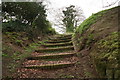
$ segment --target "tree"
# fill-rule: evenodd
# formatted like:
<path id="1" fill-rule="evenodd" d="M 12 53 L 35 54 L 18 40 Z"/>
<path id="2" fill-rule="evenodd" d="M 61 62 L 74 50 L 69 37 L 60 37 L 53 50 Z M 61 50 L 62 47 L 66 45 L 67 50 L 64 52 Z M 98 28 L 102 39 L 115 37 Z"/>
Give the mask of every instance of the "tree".
<path id="1" fill-rule="evenodd" d="M 85 21 L 85 17 L 84 17 L 82 9 L 80 7 L 76 7 L 73 5 L 68 6 L 70 7 L 65 7 L 61 8 L 56 11 L 53 12 L 56 12 L 55 18 L 56 16 L 55 20 L 56 22 L 55 26 L 59 26 L 62 30 L 64 32 L 73 32 L 78 25 L 80 25 L 80 24 L 84 19 Z"/>
<path id="2" fill-rule="evenodd" d="M 23 27 L 19 27 L 21 26 L 17 27 L 17 26 L 22 24 L 28 25 L 27 26 L 25 30 L 24 28 L 25 33 L 27 30 L 29 37 L 30 35 L 30 39 L 31 39 L 38 36 L 39 35 L 41 34 L 39 33 L 48 33 L 50 28 L 52 27 L 48 25 L 50 24 L 49 21 L 45 18 L 47 17 L 46 12 L 45 5 L 41 4 L 44 2 L 4 2 L 3 1 L 2 6 L 3 19 L 3 23 L 5 23 L 4 21 L 7 20 L 7 22 L 6 23 L 11 25 L 12 25 L 11 28 L 8 24 L 8 27 L 6 27 L 6 25 L 4 26 L 3 24 L 3 31 L 5 30 L 9 30 L 5 28 L 7 28 L 9 27 L 9 28 L 14 30 L 14 31 L 16 30 L 17 32 L 17 28 L 20 28 L 19 29 L 19 31 L 23 31 L 23 29 L 22 29 Z M 16 25 L 15 23 L 17 23 L 17 25 L 16 27 L 15 25 Z M 12 28 L 14 27 L 14 29 Z M 10 31 L 12 31 L 11 29 Z"/>
<path id="3" fill-rule="evenodd" d="M 73 5 L 68 6 L 70 7 L 66 7 L 66 10 L 63 10 L 64 17 L 62 21 L 63 21 L 63 25 L 64 24 L 66 28 L 66 32 L 74 32 L 74 31 L 77 26 L 78 24 L 79 26 L 78 22 L 81 22 L 79 21 L 84 20 L 85 16 L 84 18 L 82 9 L 78 8 L 77 8 Z"/>
<path id="4" fill-rule="evenodd" d="M 104 8 L 109 7 L 114 5 L 120 0 L 109 0 L 111 1 L 106 0 L 102 0 L 103 9 Z M 105 5 L 106 3 L 106 7 Z"/>

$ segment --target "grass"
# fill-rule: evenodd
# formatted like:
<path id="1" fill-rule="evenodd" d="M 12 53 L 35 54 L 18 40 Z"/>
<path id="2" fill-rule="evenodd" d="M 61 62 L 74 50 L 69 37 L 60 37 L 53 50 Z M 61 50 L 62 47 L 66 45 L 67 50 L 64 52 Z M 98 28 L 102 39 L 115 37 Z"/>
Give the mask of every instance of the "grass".
<path id="1" fill-rule="evenodd" d="M 118 55 L 119 55 L 117 51 L 118 51 L 118 32 L 113 32 L 112 34 L 105 39 L 103 39 L 98 42 L 99 46 L 97 47 L 100 49 L 99 53 L 100 51 L 101 55 L 100 57 L 104 58 L 108 58 L 108 60 L 114 59 L 112 60 L 118 59 L 117 56 Z M 105 55 L 102 55 L 103 54 Z"/>
<path id="2" fill-rule="evenodd" d="M 106 13 L 108 13 L 106 12 L 112 9 L 117 8 L 115 7 L 112 8 L 108 9 L 100 11 L 100 12 L 93 14 L 88 18 L 80 24 L 81 25 L 77 27 L 74 34 L 73 34 L 74 36 L 76 32 L 77 33 L 81 34 L 86 30 L 94 23 L 99 20 L 100 16 L 101 17 Z M 117 5 L 117 7 L 118 7 L 118 6 Z"/>
<path id="3" fill-rule="evenodd" d="M 94 27 L 92 28 L 89 27 L 97 21 L 99 22 L 99 21 L 103 16 L 105 14 L 111 10 L 112 9 L 114 9 L 112 8 L 110 9 L 106 9 L 108 10 L 101 11 L 97 13 L 92 15 L 87 19 L 79 26 L 77 28 L 73 36 L 74 40 L 75 38 L 76 44 L 75 43 L 76 48 L 79 48 L 79 50 L 78 51 L 82 50 L 80 49 L 82 46 L 83 48 L 81 49 L 85 48 L 84 49 L 87 47 L 96 48 L 93 50 L 95 51 L 91 52 L 92 56 L 94 56 L 97 67 L 97 69 L 99 72 L 97 73 L 104 74 L 104 72 L 105 68 L 110 67 L 117 67 L 115 66 L 120 65 L 120 56 L 118 50 L 119 52 L 118 48 L 119 50 L 118 44 L 119 46 L 118 34 L 120 34 L 115 32 L 113 33 L 109 36 L 106 34 L 108 37 L 104 36 L 107 37 L 99 41 L 97 39 L 95 43 L 94 41 L 93 38 L 99 36 L 95 34 L 89 34 L 88 35 L 89 31 L 93 31 L 90 29 L 94 29 Z M 97 46 L 94 47 L 94 45 L 91 46 L 90 44 L 92 41 L 96 46 L 97 43 Z M 105 62 L 101 62 L 107 60 L 107 64 L 108 64 L 107 66 Z M 88 36 L 83 36 L 85 31 L 86 31 L 85 35 L 88 34 L 86 35 Z M 102 28 L 98 30 L 102 31 L 104 29 Z M 84 44 L 84 42 L 86 38 L 88 39 Z M 78 46 L 76 46 L 77 42 L 78 44 Z M 106 14 L 104 18 L 107 16 Z M 108 17 L 111 16 L 110 14 Z M 115 8 L 117 7 L 113 7 Z M 110 24 L 112 24 L 111 22 Z M 108 34 L 110 34 L 109 32 Z M 104 22 L 105 24 L 105 21 Z M 88 30 L 89 29 L 91 30 Z M 81 41 L 82 40 L 84 41 Z"/>
<path id="4" fill-rule="evenodd" d="M 8 61 L 9 59 L 9 62 L 7 62 L 7 67 L 6 65 L 7 71 L 7 72 L 11 74 L 12 73 L 16 72 L 16 70 L 19 66 L 20 68 L 21 63 L 23 62 L 26 57 L 30 56 L 30 53 L 34 52 L 35 48 L 40 45 L 33 43 L 28 46 L 30 47 L 24 47 L 24 51 L 21 52 L 16 50 L 12 49 L 12 47 L 8 46 L 4 43 L 3 44 L 3 48 L 2 52 L 3 50 L 2 55 L 3 60 L 7 60 Z M 8 75 L 8 77 L 10 76 L 12 75 Z"/>
<path id="5" fill-rule="evenodd" d="M 92 76 L 92 73 L 85 71 L 84 73 L 87 78 Z"/>
<path id="6" fill-rule="evenodd" d="M 87 32 L 87 30 L 90 26 L 98 21 L 107 11 L 105 10 L 103 11 L 101 11 L 97 13 L 93 14 L 88 18 L 80 24 L 81 25 L 77 27 L 74 34 L 72 35 L 72 39 L 73 39 L 75 44 L 74 44 L 76 48 L 76 51 L 82 50 L 85 46 L 89 46 L 91 44 L 92 40 L 91 37 L 92 39 L 93 35 L 89 35 L 89 41 L 88 39 L 87 44 L 80 44 L 85 41 L 84 38 L 86 36 L 81 36 L 86 30 Z"/>
<path id="7" fill-rule="evenodd" d="M 119 42 L 118 35 L 120 33 L 116 32 L 111 33 L 110 35 L 103 39 L 97 42 L 97 46 L 98 45 L 96 53 L 97 53 L 95 56 L 95 58 L 96 66 L 98 70 L 101 74 L 103 76 L 105 76 L 105 71 L 110 68 L 117 68 L 120 64 L 120 58 L 119 60 L 120 55 L 118 51 L 119 47 L 119 45 L 118 47 L 119 43 L 118 40 Z M 106 73 L 109 74 L 111 73 Z"/>
<path id="8" fill-rule="evenodd" d="M 91 16 L 82 23 L 81 24 L 81 25 L 77 27 L 75 32 L 77 33 L 77 31 L 80 35 L 81 34 L 86 30 L 94 23 L 104 14 L 106 13 L 106 9 L 105 11 L 102 11 L 95 14 L 91 14 L 93 15 Z"/>
<path id="9" fill-rule="evenodd" d="M 8 58 L 8 57 L 14 59 L 9 63 L 11 64 L 8 64 L 9 71 L 12 73 L 14 73 L 16 69 L 17 68 L 21 67 L 21 64 L 24 60 L 25 59 L 30 56 L 31 53 L 35 51 L 35 49 L 42 45 L 43 44 L 47 44 L 43 42 L 47 41 L 49 40 L 46 40 L 42 41 L 37 42 L 39 43 L 35 43 L 29 44 L 27 47 L 23 46 L 25 47 L 19 46 L 23 48 L 21 49 L 25 49 L 24 50 L 22 53 L 18 51 L 13 51 L 13 48 L 12 50 L 10 46 L 10 48 L 9 51 L 7 46 L 3 48 L 6 48 L 5 51 L 7 50 L 7 52 L 4 52 L 2 55 L 3 57 Z M 5 33 L 8 34 L 8 39 L 9 37 L 11 42 L 12 41 L 14 45 L 18 46 L 22 43 L 25 44 L 24 40 L 28 40 L 28 38 L 26 36 L 22 38 L 22 37 L 18 37 L 19 34 L 21 36 L 20 34 L 15 33 L 11 33 L 7 32 L 9 33 Z M 51 51 L 46 52 L 48 53 L 57 53 L 67 51 L 69 50 L 62 50 L 61 48 L 60 52 L 59 50 L 57 51 L 53 50 Z M 60 57 L 59 58 L 45 59 L 43 60 L 50 61 L 55 61 L 63 59 Z M 55 65 L 57 69 L 58 68 L 61 67 L 65 67 L 69 66 L 69 64 L 61 65 L 63 64 L 59 65 Z M 45 66 L 46 70 L 47 68 L 47 67 L 51 69 L 52 68 L 54 68 L 54 66 L 50 67 L 51 66 Z M 7 54 L 8 52 L 13 54 L 12 55 L 12 56 Z M 55 46 L 58 48 L 59 48 L 59 46 Z M 10 76 L 9 74 L 8 78 Z M 15 34 L 16 34 L 18 35 L 14 35 Z M 14 52 L 9 52 L 12 51 Z M 20 40 L 18 39 L 20 38 Z M 15 45 L 14 43 L 15 41 Z"/>

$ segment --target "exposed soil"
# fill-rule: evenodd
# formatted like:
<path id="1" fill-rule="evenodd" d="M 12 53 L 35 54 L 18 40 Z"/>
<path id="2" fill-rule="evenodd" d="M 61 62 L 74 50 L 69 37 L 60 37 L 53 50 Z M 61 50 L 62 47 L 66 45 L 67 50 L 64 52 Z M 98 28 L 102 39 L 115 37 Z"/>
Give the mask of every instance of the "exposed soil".
<path id="1" fill-rule="evenodd" d="M 25 32 L 5 32 L 7 33 L 3 33 L 2 38 L 2 76 L 3 78 L 8 77 L 12 77 L 12 76 L 17 70 L 17 68 L 19 68 L 21 63 L 25 58 L 26 55 L 29 55 L 29 53 L 26 53 L 25 49 L 26 51 L 25 47 L 29 47 L 27 46 L 33 42 L 33 41 L 28 40 Z M 21 44 L 16 43 L 18 42 L 17 41 L 23 41 L 19 43 Z M 24 40 L 25 39 L 27 40 Z"/>
<path id="2" fill-rule="evenodd" d="M 98 50 L 100 46 L 98 43 L 100 40 L 104 40 L 114 32 L 118 32 L 118 27 L 119 29 L 118 21 L 119 23 L 120 19 L 117 18 L 119 17 L 118 14 L 120 14 L 119 8 L 120 8 L 120 7 L 116 7 L 116 8 L 111 9 L 106 11 L 107 12 L 98 19 L 97 20 L 97 21 L 90 26 L 89 27 L 86 31 L 82 32 L 84 33 L 80 35 L 81 34 L 77 33 L 75 34 L 76 40 L 78 40 L 78 42 L 76 41 L 75 45 L 76 44 L 79 44 L 80 46 L 81 47 L 77 46 L 76 49 L 80 54 L 83 57 L 81 58 L 80 58 L 82 62 L 81 64 L 85 66 L 83 67 L 88 70 L 88 71 L 92 73 L 94 72 L 96 75 L 98 72 L 98 74 L 100 74 L 95 76 L 100 76 L 101 78 L 101 73 L 98 69 L 98 67 L 95 67 L 96 68 L 95 69 L 93 69 L 91 69 L 91 63 L 92 63 L 94 63 L 94 64 L 93 66 L 93 64 L 92 65 L 93 67 L 94 68 L 94 66 L 94 65 L 99 62 L 96 61 L 96 63 L 95 63 L 93 62 L 96 60 L 94 59 L 98 60 L 95 58 L 97 57 L 101 57 L 96 54 L 100 54 L 102 53 L 96 51 L 105 51 L 104 48 L 104 46 L 102 50 L 99 50 Z M 107 52 L 101 52 L 105 54 L 112 52 L 114 52 L 115 49 L 112 50 L 111 48 L 111 51 Z M 96 71 L 94 70 L 97 69 L 97 73 L 96 72 Z M 104 67 L 103 70 L 102 72 L 104 71 Z M 113 40 L 112 37 L 111 40 Z M 100 68 L 102 69 L 103 68 L 99 67 Z M 108 41 L 107 39 L 106 41 Z M 102 64 L 102 61 L 101 62 Z"/>
<path id="3" fill-rule="evenodd" d="M 4 77 L 8 77 L 9 74 L 9 77 L 20 78 L 99 78 L 99 76 L 94 63 L 93 61 L 94 61 L 90 54 L 92 54 L 91 51 L 95 49 L 94 47 L 95 42 L 94 41 L 88 46 L 85 45 L 83 49 L 78 52 L 77 51 L 77 56 L 65 57 L 64 58 L 62 57 L 59 59 L 57 59 L 57 58 L 53 60 L 54 59 L 38 60 L 33 60 L 23 59 L 22 64 L 18 65 L 20 66 L 16 68 L 16 72 L 15 73 L 9 72 L 9 68 L 11 68 L 7 65 L 13 61 L 17 63 L 20 63 L 19 60 L 14 60 L 10 57 L 9 56 L 13 55 L 14 52 L 19 51 L 21 53 L 25 52 L 24 51 L 23 48 L 21 48 L 22 45 L 19 46 L 14 44 L 14 46 L 7 38 L 3 38 L 6 39 L 6 41 L 3 45 L 5 44 L 5 48 L 7 45 L 10 46 L 12 48 L 11 52 L 9 52 L 9 50 L 6 51 L 10 53 L 12 53 L 8 55 L 8 58 L 3 58 L 3 75 Z M 114 32 L 118 30 L 118 19 L 116 19 L 118 16 L 118 11 L 117 9 L 113 9 L 113 10 L 108 12 L 99 19 L 95 24 L 91 25 L 89 29 L 82 34 L 82 36 L 86 39 L 89 35 L 90 34 L 95 34 L 94 39 L 97 43 L 97 41 L 104 38 L 110 34 L 108 33 Z M 54 69 L 49 70 L 43 69 L 29 69 L 23 67 L 31 65 L 29 66 L 37 65 L 41 66 L 42 65 L 46 65 L 51 64 L 49 65 L 60 64 L 64 64 L 66 63 L 76 63 L 72 66 L 69 66 L 64 68 Z M 73 50 L 64 51 L 60 50 L 61 51 L 50 53 L 52 52 L 47 52 L 39 53 L 37 52 L 31 53 L 31 56 L 38 56 L 60 54 L 60 55 L 63 54 L 75 53 L 75 51 Z M 40 45 L 40 49 L 49 49 L 49 48 L 41 46 Z M 79 36 L 77 37 L 82 37 L 80 36 Z M 64 37 L 63 35 L 62 37 Z M 57 48 L 59 48 L 58 46 Z M 14 67 L 13 65 L 12 67 Z"/>
<path id="4" fill-rule="evenodd" d="M 85 53 L 85 50 L 83 55 L 85 56 L 80 56 L 79 58 L 79 55 L 68 57 L 62 57 L 59 59 L 57 58 L 53 60 L 52 59 L 44 60 L 46 59 L 41 60 L 43 59 L 37 60 L 29 60 L 25 59 L 25 61 L 21 64 L 21 68 L 18 68 L 17 73 L 16 73 L 13 75 L 16 79 L 16 77 L 23 78 L 94 78 L 98 77 L 97 73 L 95 69 L 91 59 L 88 54 L 88 53 L 87 49 Z M 71 63 L 76 63 L 72 66 L 70 66 L 63 68 L 64 67 L 57 69 L 46 69 L 48 70 L 44 69 L 27 69 L 23 67 L 25 66 L 34 66 L 32 65 L 37 66 L 42 66 L 46 65 L 50 64 L 48 65 L 64 64 L 69 64 Z M 68 54 L 75 53 L 74 50 L 70 50 L 70 52 L 68 49 L 68 51 L 52 53 L 41 53 L 35 52 L 30 55 L 33 56 L 40 56 L 53 55 L 60 54 L 58 55 Z"/>
<path id="5" fill-rule="evenodd" d="M 75 51 L 68 51 L 63 53 L 61 52 L 57 52 L 50 54 L 52 53 L 41 53 L 35 52 L 30 55 L 34 56 L 44 56 L 42 55 L 46 56 L 49 55 L 53 55 L 60 54 L 58 55 L 67 54 L 71 54 Z"/>

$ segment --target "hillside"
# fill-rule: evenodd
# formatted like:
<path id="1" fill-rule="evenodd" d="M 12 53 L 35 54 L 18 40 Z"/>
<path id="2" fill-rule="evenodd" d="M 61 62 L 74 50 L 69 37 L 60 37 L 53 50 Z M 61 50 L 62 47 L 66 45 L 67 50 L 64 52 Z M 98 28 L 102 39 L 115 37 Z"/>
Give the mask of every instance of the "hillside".
<path id="1" fill-rule="evenodd" d="M 118 53 L 119 49 L 119 38 L 118 24 L 120 21 L 118 14 L 120 14 L 120 12 L 118 11 L 120 7 L 116 7 L 106 10 L 101 11 L 97 13 L 93 14 L 87 19 L 79 26 L 75 29 L 75 32 L 72 32 L 74 27 L 70 20 L 75 20 L 70 18 L 68 22 L 67 21 L 68 17 L 66 16 L 64 20 L 65 24 L 67 22 L 67 28 L 71 30 L 63 29 L 67 31 L 66 32 L 65 34 L 58 34 L 52 26 L 51 22 L 47 20 L 47 15 L 45 5 L 41 4 L 44 2 L 38 3 L 34 2 L 30 3 L 22 2 L 24 3 L 14 2 L 3 2 L 2 9 L 3 13 L 5 14 L 3 16 L 2 29 L 2 76 L 3 80 L 13 79 L 19 80 L 19 78 L 28 78 L 26 79 L 35 78 L 45 78 L 45 80 L 50 78 L 58 78 L 58 80 L 62 80 L 63 78 L 66 80 L 76 80 L 85 79 L 102 78 L 101 80 L 104 78 L 118 78 L 118 80 L 119 80 L 120 76 L 120 54 Z M 71 17 L 69 14 L 69 9 L 64 13 Z M 75 12 L 74 9 L 71 8 L 72 11 Z M 74 15 L 75 13 L 71 14 Z"/>
<path id="2" fill-rule="evenodd" d="M 120 54 L 118 52 L 118 32 L 118 23 L 120 19 L 118 19 L 120 12 L 119 13 L 118 8 L 120 11 L 120 7 L 116 7 L 111 9 L 110 9 L 99 12 L 95 14 L 94 14 L 84 21 L 76 30 L 73 36 L 73 40 L 76 53 L 77 51 L 78 53 L 78 55 L 83 58 L 89 55 L 91 58 L 94 64 L 99 75 L 99 76 L 104 77 L 111 77 L 109 78 L 116 77 L 120 77 L 120 58 L 119 60 Z"/>
<path id="3" fill-rule="evenodd" d="M 30 53 L 34 52 L 35 48 L 38 46 L 40 41 L 45 39 L 49 37 L 54 34 L 56 34 L 55 30 L 53 29 L 51 24 L 47 19 L 46 10 L 44 5 L 42 4 L 43 2 L 38 3 L 34 2 L 2 2 L 2 6 L 1 4 L 2 10 L 2 45 L 2 76 L 3 78 L 6 77 L 8 78 L 12 76 L 11 75 L 15 73 L 18 67 L 20 67 L 21 62 L 25 60 L 24 59 L 30 55 Z"/>

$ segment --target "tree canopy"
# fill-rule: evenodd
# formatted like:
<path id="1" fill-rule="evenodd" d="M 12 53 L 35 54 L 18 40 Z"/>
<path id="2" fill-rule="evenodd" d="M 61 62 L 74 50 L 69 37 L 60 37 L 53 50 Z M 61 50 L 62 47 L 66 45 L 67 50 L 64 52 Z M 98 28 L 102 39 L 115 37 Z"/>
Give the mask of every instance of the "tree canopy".
<path id="1" fill-rule="evenodd" d="M 61 30 L 61 32 L 74 32 L 75 28 L 81 24 L 84 19 L 85 21 L 85 19 L 82 9 L 80 7 L 73 5 L 71 5 L 67 7 L 60 8 L 56 11 L 54 12 L 56 12 L 54 16 L 55 16 L 55 26 L 59 26 L 59 27 Z"/>
<path id="2" fill-rule="evenodd" d="M 35 17 L 39 14 L 45 17 L 46 16 L 45 12 L 46 12 L 44 8 L 44 5 L 42 5 L 42 2 L 37 3 L 35 2 L 3 2 L 2 9 L 3 12 L 5 12 L 4 16 L 5 14 L 5 16 L 9 14 L 11 16 L 15 16 L 18 18 L 16 19 L 23 20 L 27 20 L 29 24 L 30 23 L 35 19 Z"/>
<path id="3" fill-rule="evenodd" d="M 84 20 L 85 16 L 84 18 L 82 9 L 77 8 L 73 5 L 68 6 L 70 7 L 66 7 L 66 10 L 63 10 L 64 17 L 62 21 L 63 21 L 63 25 L 64 24 L 66 28 L 66 32 L 74 32 L 74 30 L 77 26 L 79 21 Z"/>
<path id="4" fill-rule="evenodd" d="M 48 33 L 50 32 L 51 24 L 50 26 L 50 22 L 45 18 L 47 17 L 46 12 L 45 5 L 42 4 L 42 2 L 4 2 L 2 3 L 2 7 L 3 23 L 3 32 L 4 30 L 8 30 L 8 29 L 9 26 L 9 30 L 14 31 L 16 30 L 16 32 L 18 28 L 19 28 L 19 32 L 21 29 L 21 31 L 25 30 L 29 32 L 29 34 L 33 35 L 34 33 L 32 32 L 36 32 L 37 35 L 37 33 L 39 34 L 43 32 Z M 16 27 L 19 25 L 20 25 L 23 24 L 26 26 L 28 27 L 18 27 Z M 11 23 L 17 23 L 17 25 L 17 26 L 13 25 Z M 11 27 L 8 25 L 8 27 L 7 26 L 6 28 L 6 24 L 10 24 L 11 25 L 12 25 Z M 14 30 L 13 27 L 14 27 L 15 27 Z M 5 22 L 5 26 L 4 25 Z"/>

